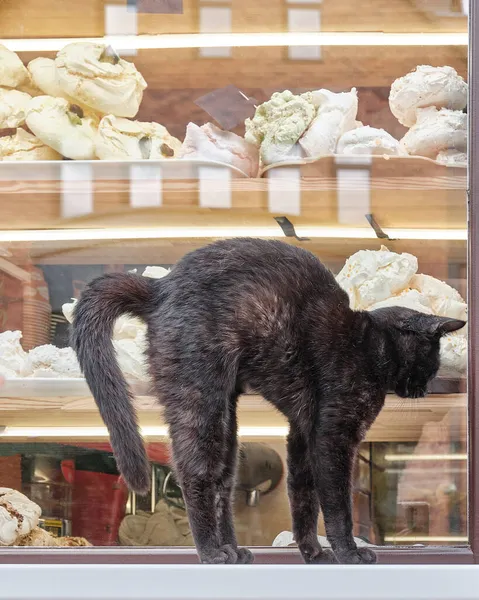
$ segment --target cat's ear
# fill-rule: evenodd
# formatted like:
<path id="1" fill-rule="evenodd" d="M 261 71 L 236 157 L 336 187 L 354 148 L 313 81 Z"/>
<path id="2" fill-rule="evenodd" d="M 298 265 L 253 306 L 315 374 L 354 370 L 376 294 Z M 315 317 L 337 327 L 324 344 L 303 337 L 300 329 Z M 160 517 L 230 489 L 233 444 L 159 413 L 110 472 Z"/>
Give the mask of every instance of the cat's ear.
<path id="1" fill-rule="evenodd" d="M 440 335 L 442 336 L 460 329 L 466 325 L 466 322 L 462 320 L 419 313 L 409 317 L 398 323 L 397 326 L 400 330 L 431 335 Z"/>

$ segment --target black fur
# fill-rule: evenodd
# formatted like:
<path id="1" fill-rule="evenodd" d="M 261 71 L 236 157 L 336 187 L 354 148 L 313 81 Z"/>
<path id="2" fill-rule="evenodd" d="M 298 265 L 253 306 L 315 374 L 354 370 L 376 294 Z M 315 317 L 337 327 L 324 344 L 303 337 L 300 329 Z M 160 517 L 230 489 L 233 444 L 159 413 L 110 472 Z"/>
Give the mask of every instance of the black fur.
<path id="1" fill-rule="evenodd" d="M 86 378 L 109 431 L 120 470 L 131 489 L 143 493 L 149 489 L 149 468 L 126 383 L 115 360 L 111 337 L 114 320 L 124 312 L 143 318 L 148 325 L 148 358 L 152 379 L 170 429 L 176 472 L 186 501 L 191 527 L 202 563 L 252 562 L 252 553 L 237 546 L 232 517 L 232 496 L 236 463 L 236 405 L 239 394 L 250 389 L 261 395 L 289 418 L 290 428 L 288 439 L 288 485 L 295 538 L 305 562 L 375 563 L 373 551 L 357 548 L 352 535 L 351 475 L 358 446 L 382 407 L 389 389 L 402 396 L 421 397 L 439 368 L 439 341 L 442 334 L 464 326 L 462 321 L 424 315 L 407 309 L 391 308 L 368 312 L 351 311 L 347 296 L 328 269 L 310 252 L 275 241 L 241 239 L 218 242 L 185 256 L 165 279 L 153 280 L 130 274 L 107 275 L 91 283 L 80 300 L 75 311 L 73 343 Z M 317 540 L 317 519 L 321 507 L 333 553 L 322 550 Z"/>

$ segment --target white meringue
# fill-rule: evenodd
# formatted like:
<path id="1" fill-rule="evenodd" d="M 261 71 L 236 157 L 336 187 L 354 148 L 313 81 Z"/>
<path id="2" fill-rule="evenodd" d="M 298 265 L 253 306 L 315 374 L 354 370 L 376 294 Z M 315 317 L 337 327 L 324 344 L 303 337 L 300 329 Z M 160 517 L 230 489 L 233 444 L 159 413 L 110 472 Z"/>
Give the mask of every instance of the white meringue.
<path id="1" fill-rule="evenodd" d="M 71 347 L 61 348 L 51 345 L 45 345 L 36 347 L 29 351 L 22 372 L 23 377 L 46 378 L 82 378 L 81 370 L 74 351 Z"/>
<path id="2" fill-rule="evenodd" d="M 453 149 L 465 153 L 467 145 L 467 115 L 459 111 L 444 109 L 438 110 L 434 107 L 417 110 L 417 123 L 405 134 L 400 144 L 408 154 L 434 158 L 442 151 L 448 149 Z"/>
<path id="3" fill-rule="evenodd" d="M 27 106 L 31 99 L 30 95 L 19 91 L 0 87 L 0 129 L 7 128 L 15 128 L 19 127 L 25 123 L 25 115 Z"/>
<path id="4" fill-rule="evenodd" d="M 15 88 L 19 86 L 28 79 L 28 72 L 17 54 L 11 51 L 3 45 L 0 44 L 0 86 Z"/>
<path id="5" fill-rule="evenodd" d="M 398 254 L 390 251 L 383 246 L 380 251 L 361 250 L 350 257 L 336 279 L 341 286 L 349 294 L 351 309 L 366 309 L 375 304 L 399 293 L 408 287 L 409 282 L 418 269 L 418 259 L 409 253 Z"/>
<path id="6" fill-rule="evenodd" d="M 418 274 L 411 278 L 410 287 L 417 290 L 422 294 L 427 297 L 434 313 L 439 316 L 443 316 L 467 321 L 467 305 L 457 290 L 453 288 L 446 283 L 428 275 Z"/>
<path id="7" fill-rule="evenodd" d="M 406 155 L 406 153 L 397 140 L 383 129 L 378 129 L 368 126 L 362 126 L 345 133 L 340 139 L 337 146 L 337 153 L 347 155 L 390 155 L 397 156 Z"/>
<path id="8" fill-rule="evenodd" d="M 401 293 L 374 304 L 367 309 L 371 311 L 382 308 L 397 306 L 407 308 L 428 314 L 434 314 L 434 313 L 429 304 L 428 298 L 416 290 L 412 289 L 406 289 Z"/>
<path id="9" fill-rule="evenodd" d="M 148 371 L 144 355 L 144 351 L 146 344 L 145 334 L 139 331 L 135 339 L 114 339 L 113 343 L 119 365 L 125 377 L 144 381 L 148 379 Z"/>
<path id="10" fill-rule="evenodd" d="M 59 85 L 58 80 L 58 75 L 54 59 L 40 57 L 29 62 L 27 67 L 33 84 L 42 91 L 44 95 L 61 98 L 72 101 L 63 91 Z"/>
<path id="11" fill-rule="evenodd" d="M 120 316 L 115 322 L 113 334 L 113 339 L 119 340 L 124 339 L 135 339 L 139 334 L 144 335 L 146 332 L 146 326 L 144 322 L 139 319 L 134 317 Z M 73 299 L 71 303 L 66 303 L 62 305 L 62 311 L 65 317 L 70 324 L 73 322 L 74 309 L 77 303 L 77 300 Z"/>
<path id="12" fill-rule="evenodd" d="M 20 128 L 15 130 L 15 134 L 11 135 L 0 137 L 0 161 L 29 161 L 52 160 L 58 160 L 62 158 L 57 152 L 45 144 L 40 139 Z"/>
<path id="13" fill-rule="evenodd" d="M 24 366 L 27 356 L 26 352 L 23 349 L 20 342 L 23 334 L 19 331 L 6 331 L 0 334 L 0 374 L 7 378 L 15 378 L 19 376 Z"/>
<path id="14" fill-rule="evenodd" d="M 334 154 L 339 140 L 341 136 L 352 129 L 356 128 L 356 119 L 358 108 L 358 99 L 357 92 L 354 87 L 350 92 L 334 93 L 325 89 L 311 92 L 312 101 L 317 108 L 317 115 L 299 141 L 301 147 L 307 157 L 316 158 L 323 156 Z"/>
<path id="15" fill-rule="evenodd" d="M 0 546 L 9 546 L 15 543 L 18 538 L 27 535 L 38 525 L 41 514 L 41 508 L 35 503 L 19 492 L 9 488 L 0 488 Z"/>
<path id="16" fill-rule="evenodd" d="M 150 159 L 173 158 L 178 155 L 181 149 L 181 142 L 169 134 L 166 128 L 160 124 L 135 121 L 108 115 L 101 120 L 95 140 L 96 153 L 99 158 L 105 160 L 133 160 Z"/>
<path id="17" fill-rule="evenodd" d="M 459 374 L 465 374 L 467 370 L 467 338 L 462 335 L 455 333 L 442 337 L 440 343 L 440 374 L 456 376 Z"/>
<path id="18" fill-rule="evenodd" d="M 109 47 L 104 45 L 84 42 L 76 42 L 67 45 L 58 53 L 55 63 L 57 70 L 59 85 L 63 92 L 80 103 L 90 107 L 100 113 L 132 118 L 137 114 L 143 95 L 143 91 L 147 86 L 145 80 L 132 63 L 126 61 L 109 52 Z"/>
<path id="19" fill-rule="evenodd" d="M 151 278 L 158 279 L 162 278 L 166 276 L 170 273 L 170 270 L 163 267 L 157 266 L 147 266 L 143 273 L 142 272 L 142 276 Z"/>
<path id="20" fill-rule="evenodd" d="M 227 164 L 237 168 L 250 177 L 256 177 L 259 169 L 259 156 L 257 148 L 252 144 L 234 133 L 221 130 L 211 123 L 199 127 L 193 123 L 188 123 L 186 135 L 180 153 L 179 158 L 212 160 Z"/>
<path id="21" fill-rule="evenodd" d="M 93 115 L 83 115 L 83 110 L 70 104 L 67 100 L 60 98 L 54 98 L 50 96 L 39 96 L 32 99 L 28 106 L 26 121 L 29 128 L 39 139 L 65 157 L 80 160 L 90 160 L 95 158 L 95 148 L 94 143 L 98 122 Z"/>
<path id="22" fill-rule="evenodd" d="M 468 90 L 467 84 L 454 68 L 446 66 L 442 67 L 434 67 L 426 65 L 421 65 L 405 76 L 398 79 L 392 84 L 389 99 L 391 111 L 402 124 L 408 127 L 414 126 L 416 119 L 416 109 L 429 107 L 444 108 L 455 110 L 462 110 L 466 107 Z"/>
<path id="23" fill-rule="evenodd" d="M 436 158 L 436 162 L 450 166 L 467 166 L 467 153 L 463 152 L 453 149 L 448 149 L 440 151 Z"/>

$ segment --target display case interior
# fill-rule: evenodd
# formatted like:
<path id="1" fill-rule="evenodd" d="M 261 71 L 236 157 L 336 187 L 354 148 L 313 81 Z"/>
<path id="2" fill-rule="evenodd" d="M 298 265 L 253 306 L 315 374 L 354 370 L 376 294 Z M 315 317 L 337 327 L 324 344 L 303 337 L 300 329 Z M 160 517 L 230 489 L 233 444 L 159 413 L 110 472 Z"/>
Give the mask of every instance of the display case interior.
<path id="1" fill-rule="evenodd" d="M 352 0 L 223 0 L 162 0 L 57 2 L 25 0 L 0 6 L 0 294 L 0 373 L 6 380 L 0 391 L 0 486 L 23 493 L 33 504 L 15 495 L 0 505 L 15 526 L 15 536 L 0 533 L 0 546 L 125 546 L 193 546 L 182 494 L 172 475 L 167 425 L 152 390 L 144 360 L 144 324 L 126 317 L 115 327 L 114 342 L 120 365 L 131 386 L 152 466 L 152 491 L 146 499 L 130 494 L 119 476 L 104 426 L 68 341 L 73 303 L 92 279 L 106 272 L 136 271 L 150 277 L 164 277 L 185 254 L 217 239 L 244 236 L 278 239 L 311 251 L 331 269 L 358 311 L 399 304 L 431 314 L 467 319 L 467 19 L 465 3 L 450 0 L 414 1 L 367 0 L 358 11 Z M 360 543 L 378 545 L 460 546 L 467 544 L 467 334 L 464 329 L 442 342 L 442 369 L 426 399 L 403 401 L 391 393 L 362 445 L 354 476 L 354 534 Z M 285 547 L 293 544 L 286 483 L 286 420 L 258 395 L 246 394 L 239 401 L 240 460 L 236 490 L 236 524 L 241 545 Z M 321 521 L 318 534 L 326 535 Z"/>

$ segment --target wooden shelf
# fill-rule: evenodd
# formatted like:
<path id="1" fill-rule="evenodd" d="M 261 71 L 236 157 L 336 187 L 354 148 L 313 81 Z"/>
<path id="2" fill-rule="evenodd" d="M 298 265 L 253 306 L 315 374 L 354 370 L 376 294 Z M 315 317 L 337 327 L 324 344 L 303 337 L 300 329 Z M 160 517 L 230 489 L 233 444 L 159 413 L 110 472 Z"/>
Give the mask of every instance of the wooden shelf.
<path id="1" fill-rule="evenodd" d="M 388 396 L 384 408 L 368 434 L 367 441 L 378 442 L 406 442 L 418 440 L 425 425 L 430 422 L 441 421 L 448 413 L 453 412 L 459 415 L 458 421 L 466 420 L 467 402 L 467 394 L 430 394 L 426 398 L 418 400 L 404 400 L 392 395 Z M 39 397 L 32 394 L 14 398 L 9 398 L 4 396 L 0 400 L 0 425 L 10 427 L 97 427 L 103 425 L 93 399 L 88 393 L 84 395 L 49 397 Z M 287 423 L 283 416 L 258 395 L 245 395 L 240 398 L 238 417 L 240 426 L 266 428 L 285 427 Z M 137 396 L 135 402 L 142 426 L 158 427 L 164 425 L 162 410 L 156 398 L 149 396 Z M 458 428 L 452 439 L 462 439 L 465 428 Z M 7 443 L 14 438 L 4 438 L 0 437 L 0 443 Z"/>
<path id="2" fill-rule="evenodd" d="M 267 171 L 262 179 L 248 179 L 237 170 L 214 163 L 175 160 L 171 161 L 116 162 L 90 161 L 39 163 L 0 163 L 0 200 L 3 228 L 18 229 L 119 227 L 124 228 L 166 225 L 237 224 L 271 225 L 274 215 L 293 215 L 297 225 L 318 226 L 365 226 L 365 213 L 373 213 L 382 227 L 453 228 L 466 228 L 466 172 L 465 168 L 445 167 L 427 159 L 410 157 L 385 159 L 380 157 L 365 158 L 325 157 L 309 164 L 276 167 Z M 76 170 L 78 178 L 67 180 Z M 150 206 L 145 205 L 145 195 Z"/>

